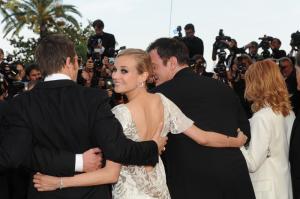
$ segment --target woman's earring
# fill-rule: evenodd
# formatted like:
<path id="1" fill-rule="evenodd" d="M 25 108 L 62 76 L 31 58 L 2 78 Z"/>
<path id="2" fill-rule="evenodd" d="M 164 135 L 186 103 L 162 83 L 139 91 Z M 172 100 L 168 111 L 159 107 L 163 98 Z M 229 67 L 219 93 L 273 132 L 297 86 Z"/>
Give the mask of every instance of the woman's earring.
<path id="1" fill-rule="evenodd" d="M 138 86 L 140 87 L 144 87 L 144 82 L 140 82 Z"/>

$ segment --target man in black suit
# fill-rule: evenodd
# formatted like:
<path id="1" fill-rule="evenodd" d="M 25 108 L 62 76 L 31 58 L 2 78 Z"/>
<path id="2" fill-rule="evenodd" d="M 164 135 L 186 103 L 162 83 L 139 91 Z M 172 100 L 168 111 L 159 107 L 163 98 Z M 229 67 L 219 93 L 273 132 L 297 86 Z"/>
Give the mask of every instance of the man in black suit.
<path id="1" fill-rule="evenodd" d="M 8 174 L 6 173 L 0 173 L 0 194 L 2 199 L 9 199 L 9 189 L 8 178 Z M 4 90 L 1 90 L 1 84 L 0 87 L 0 124 L 2 123 L 2 119 L 6 113 L 7 109 L 7 102 L 3 100 L 4 96 L 3 94 Z M 0 130 L 0 140 L 2 135 L 2 134 Z"/>
<path id="2" fill-rule="evenodd" d="M 42 172 L 53 175 L 63 175 L 69 172 L 69 176 L 74 174 L 74 168 L 70 162 L 75 163 L 75 156 L 72 154 L 80 154 L 87 149 L 93 147 L 97 147 L 101 148 L 105 158 L 125 164 L 148 165 L 155 165 L 158 160 L 158 153 L 163 149 L 166 139 L 159 136 L 160 132 L 157 132 L 152 141 L 136 143 L 126 138 L 122 131 L 122 127 L 112 113 L 108 104 L 109 99 L 105 91 L 100 91 L 99 89 L 85 88 L 75 83 L 78 69 L 78 59 L 75 52 L 74 44 L 68 39 L 61 35 L 51 35 L 42 39 L 39 44 L 36 51 L 36 60 L 42 71 L 46 76 L 45 81 L 36 85 L 34 89 L 11 100 L 10 106 L 8 111 L 4 118 L 6 124 L 5 134 L 1 140 L 0 145 L 0 172 L 8 168 L 18 166 L 22 163 L 30 166 L 36 168 L 35 165 L 43 165 Z M 56 198 L 73 199 L 79 198 L 94 199 L 106 199 L 110 198 L 110 191 L 108 185 L 75 188 L 59 190 L 45 193 L 37 192 L 31 183 L 28 194 L 28 198 L 33 199 L 37 198 L 50 199 Z M 40 151 L 37 153 L 31 149 L 40 146 Z M 28 162 L 28 157 L 33 157 L 30 164 Z M 63 159 L 60 150 L 65 154 Z M 55 152 L 47 151 L 46 148 Z M 48 167 L 45 163 L 49 163 Z"/>
<path id="3" fill-rule="evenodd" d="M 170 99 L 190 118 L 196 123 L 194 124 L 205 130 L 221 132 L 229 136 L 236 136 L 236 129 L 239 128 L 250 138 L 250 128 L 248 120 L 238 99 L 231 88 L 224 84 L 216 80 L 195 74 L 188 66 L 188 51 L 185 45 L 178 40 L 166 38 L 162 38 L 155 41 L 149 46 L 147 50 L 150 54 L 153 65 L 157 86 L 153 91 L 162 93 Z M 199 198 L 208 199 L 254 199 L 255 197 L 246 162 L 241 152 L 238 148 L 210 148 L 199 145 L 187 137 L 183 134 L 173 135 L 169 134 L 166 149 L 163 155 L 163 159 L 166 171 L 167 181 L 168 186 L 172 199 L 180 199 L 184 198 L 189 199 Z"/>
<path id="4" fill-rule="evenodd" d="M 294 122 L 291 135 L 290 142 L 290 146 L 289 157 L 291 168 L 291 174 L 293 189 L 293 198 L 296 199 L 300 199 L 300 152 L 299 148 L 300 144 L 300 111 L 298 111 L 298 113 Z M 296 56 L 296 62 L 295 67 L 297 83 L 297 90 L 300 91 L 300 53 L 298 52 Z"/>

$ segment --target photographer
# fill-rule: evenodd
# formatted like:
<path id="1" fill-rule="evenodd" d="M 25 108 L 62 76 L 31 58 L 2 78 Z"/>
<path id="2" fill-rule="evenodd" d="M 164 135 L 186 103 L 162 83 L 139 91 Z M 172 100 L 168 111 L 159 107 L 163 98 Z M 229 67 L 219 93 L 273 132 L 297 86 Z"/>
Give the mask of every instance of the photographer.
<path id="1" fill-rule="evenodd" d="M 195 55 L 194 57 L 193 55 L 192 61 L 190 65 L 195 73 L 201 76 L 212 77 L 214 73 L 206 72 L 206 61 L 203 57 L 202 55 Z"/>
<path id="2" fill-rule="evenodd" d="M 103 56 L 105 56 L 112 57 L 114 52 L 116 42 L 115 39 L 114 35 L 109 33 L 103 32 L 104 26 L 103 20 L 97 19 L 92 24 L 96 34 L 92 36 L 88 39 L 88 43 L 87 45 L 88 51 L 87 56 L 88 58 L 92 57 L 93 61 L 98 60 L 102 60 Z"/>
<path id="3" fill-rule="evenodd" d="M 227 58 L 226 61 L 227 67 L 231 68 L 235 59 L 237 54 L 245 54 L 245 50 L 242 46 L 242 48 L 238 48 L 237 45 L 237 41 L 235 39 L 231 39 L 227 41 L 224 41 L 227 43 L 229 51 L 230 51 L 230 53 Z"/>
<path id="4" fill-rule="evenodd" d="M 255 62 L 261 59 L 261 58 L 258 54 L 258 49 L 259 47 L 257 42 L 255 41 L 253 41 L 251 42 L 244 47 L 245 50 L 248 49 L 248 53 L 247 53 L 251 58 L 253 62 Z"/>
<path id="5" fill-rule="evenodd" d="M 40 69 L 37 64 L 33 64 L 35 63 L 31 64 L 27 67 L 26 72 L 27 80 L 30 81 L 35 81 L 40 80 L 42 79 L 42 75 Z"/>
<path id="6" fill-rule="evenodd" d="M 93 58 L 89 58 L 86 63 L 84 67 L 81 69 L 79 69 L 77 79 L 77 83 L 83 86 L 88 87 L 97 87 L 98 85 L 98 78 L 94 70 L 94 63 L 92 59 Z"/>
<path id="7" fill-rule="evenodd" d="M 245 86 L 245 81 L 244 76 L 245 78 L 245 73 L 250 65 L 253 63 L 251 58 L 247 54 L 243 54 L 239 56 L 238 56 L 235 58 L 231 69 L 229 74 L 230 74 L 228 79 L 230 80 L 231 84 L 231 86 L 238 96 L 244 109 L 246 114 L 248 118 L 251 118 L 252 114 L 250 105 L 248 101 L 244 98 Z"/>
<path id="8" fill-rule="evenodd" d="M 291 59 L 287 57 L 283 57 L 279 59 L 279 64 L 280 70 L 282 74 L 285 79 L 286 84 L 290 95 L 290 100 L 294 111 L 296 115 L 297 114 L 300 107 L 300 95 L 298 90 L 297 89 L 297 85 L 296 70 L 293 63 Z"/>
<path id="9" fill-rule="evenodd" d="M 203 42 L 200 38 L 195 36 L 195 32 L 194 25 L 190 23 L 190 24 L 185 25 L 184 29 L 185 31 L 185 37 L 182 38 L 182 40 L 185 44 L 187 47 L 189 51 L 189 56 L 191 59 L 194 55 L 199 54 L 203 56 L 204 50 Z"/>
<path id="10" fill-rule="evenodd" d="M 270 44 L 271 50 L 272 48 L 272 53 L 271 57 L 275 59 L 279 59 L 283 57 L 286 57 L 286 52 L 284 50 L 280 50 L 281 45 L 281 41 L 277 38 L 273 38 L 273 39 Z"/>

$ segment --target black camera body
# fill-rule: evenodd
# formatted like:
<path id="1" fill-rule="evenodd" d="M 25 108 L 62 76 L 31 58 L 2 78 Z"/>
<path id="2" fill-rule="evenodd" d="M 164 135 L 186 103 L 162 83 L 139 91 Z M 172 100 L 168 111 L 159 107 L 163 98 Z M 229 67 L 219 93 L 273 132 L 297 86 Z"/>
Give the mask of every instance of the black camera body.
<path id="1" fill-rule="evenodd" d="M 229 47 L 226 43 L 226 41 L 231 41 L 231 37 L 227 36 L 224 35 L 223 30 L 224 29 L 220 29 L 219 32 L 218 36 L 216 36 L 215 43 L 214 41 L 213 48 L 212 58 L 215 62 L 216 58 L 216 56 L 221 54 L 222 55 L 223 55 L 225 51 L 223 51 Z M 219 53 L 218 51 L 219 49 Z"/>
<path id="2" fill-rule="evenodd" d="M 297 32 L 291 34 L 291 40 L 290 44 L 292 47 L 294 49 L 298 51 L 300 48 L 300 33 L 299 31 L 295 31 Z"/>
<path id="3" fill-rule="evenodd" d="M 258 47 L 263 49 L 263 52 L 262 50 L 261 57 L 262 55 L 263 59 L 270 58 L 271 56 L 269 49 L 270 49 L 270 43 L 274 38 L 270 36 L 264 35 L 264 36 L 259 38 L 260 41 L 261 39 L 261 41 L 258 46 Z"/>
<path id="4" fill-rule="evenodd" d="M 18 71 L 16 66 L 12 61 L 12 57 L 10 56 L 6 57 L 8 58 L 3 59 L 3 61 L 0 65 L 0 72 L 8 82 L 9 82 L 13 81 L 14 77 L 18 74 Z"/>

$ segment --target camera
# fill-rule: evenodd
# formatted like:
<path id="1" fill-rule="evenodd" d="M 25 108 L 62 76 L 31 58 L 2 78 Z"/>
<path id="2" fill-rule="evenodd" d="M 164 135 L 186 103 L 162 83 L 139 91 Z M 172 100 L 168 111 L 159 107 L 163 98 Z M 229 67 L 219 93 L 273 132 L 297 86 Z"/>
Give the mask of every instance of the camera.
<path id="1" fill-rule="evenodd" d="M 237 72 L 241 74 L 245 74 L 245 73 L 247 69 L 246 63 L 243 63 L 243 57 L 241 56 L 239 56 L 237 57 L 236 58 Z"/>
<path id="2" fill-rule="evenodd" d="M 179 24 L 179 27 L 178 25 L 174 31 L 173 30 L 174 34 L 178 35 L 174 37 L 178 38 L 182 38 L 182 34 L 181 30 L 182 32 L 182 28 Z"/>
<path id="3" fill-rule="evenodd" d="M 13 60 L 11 56 L 7 56 L 9 57 L 3 59 L 3 61 L 0 65 L 0 72 L 8 82 L 10 82 L 14 80 L 14 78 L 18 73 L 18 71 L 16 65 L 11 61 Z"/>
<path id="4" fill-rule="evenodd" d="M 224 29 L 220 29 L 219 32 L 218 36 L 216 36 L 215 41 L 213 45 L 212 59 L 215 61 L 216 59 L 217 53 L 218 55 L 218 49 L 223 55 L 223 51 L 229 47 L 226 42 L 227 41 L 231 41 L 231 37 L 227 36 L 224 35 L 223 30 Z"/>
<path id="5" fill-rule="evenodd" d="M 261 41 L 258 46 L 258 47 L 263 49 L 262 53 L 261 54 L 261 55 L 263 58 L 264 59 L 271 57 L 270 50 L 269 52 L 270 44 L 270 43 L 274 38 L 270 36 L 264 35 L 264 36 L 259 38 L 260 41 L 261 39 Z"/>
<path id="6" fill-rule="evenodd" d="M 292 47 L 294 49 L 298 51 L 300 47 L 300 33 L 299 31 L 295 31 L 297 32 L 291 34 L 291 39 L 290 44 Z"/>

